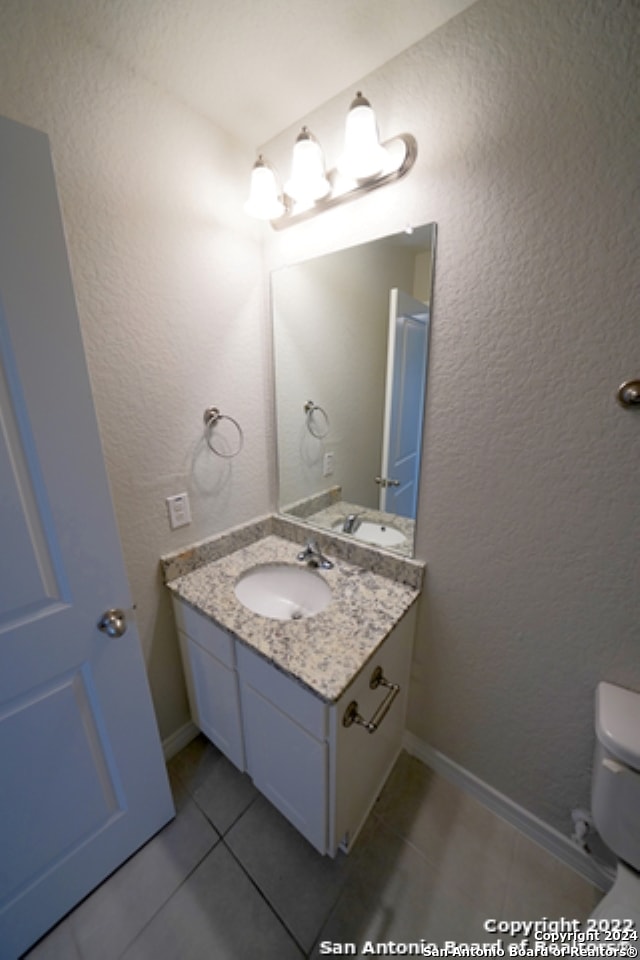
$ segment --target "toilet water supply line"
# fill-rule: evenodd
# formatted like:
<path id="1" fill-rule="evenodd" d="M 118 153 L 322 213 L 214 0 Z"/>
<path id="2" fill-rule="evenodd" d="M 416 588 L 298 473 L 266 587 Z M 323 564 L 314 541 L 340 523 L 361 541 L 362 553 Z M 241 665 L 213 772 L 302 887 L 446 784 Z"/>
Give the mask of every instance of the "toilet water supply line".
<path id="1" fill-rule="evenodd" d="M 585 852 L 590 853 L 588 838 L 592 832 L 593 828 L 593 819 L 590 812 L 581 808 L 577 808 L 572 811 L 571 815 L 573 826 L 573 830 L 570 838 L 579 845 Z"/>

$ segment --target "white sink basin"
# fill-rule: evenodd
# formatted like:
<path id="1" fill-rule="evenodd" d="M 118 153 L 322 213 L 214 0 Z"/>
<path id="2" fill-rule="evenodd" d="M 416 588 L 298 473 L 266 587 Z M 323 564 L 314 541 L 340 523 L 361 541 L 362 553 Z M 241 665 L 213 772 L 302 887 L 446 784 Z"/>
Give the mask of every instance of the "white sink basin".
<path id="1" fill-rule="evenodd" d="M 406 542 L 406 538 L 402 532 L 393 526 L 386 524 L 382 524 L 372 521 L 362 520 L 354 532 L 349 535 L 360 541 L 379 546 L 398 546 Z M 333 530 L 337 532 L 344 532 L 343 528 L 344 520 L 339 520 L 333 524 Z"/>
<path id="2" fill-rule="evenodd" d="M 258 565 L 242 575 L 236 584 L 235 595 L 242 604 L 253 612 L 272 619 L 286 620 L 306 618 L 323 611 L 331 600 L 331 589 L 321 575 L 306 567 L 280 563 Z"/>

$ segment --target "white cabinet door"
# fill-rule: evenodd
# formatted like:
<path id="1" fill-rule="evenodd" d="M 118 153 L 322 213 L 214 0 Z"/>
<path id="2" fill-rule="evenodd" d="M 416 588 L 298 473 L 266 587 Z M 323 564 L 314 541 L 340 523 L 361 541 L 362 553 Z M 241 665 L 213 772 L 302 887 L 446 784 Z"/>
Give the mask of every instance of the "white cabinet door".
<path id="1" fill-rule="evenodd" d="M 242 681 L 241 690 L 248 770 L 256 786 L 320 853 L 327 853 L 328 806 L 327 802 L 328 778 L 327 744 L 316 739 L 252 687 Z"/>
<path id="2" fill-rule="evenodd" d="M 230 635 L 207 617 L 173 596 L 173 607 L 178 630 L 182 659 L 192 717 L 195 724 L 243 773 L 246 769 L 238 677 L 236 669 L 235 644 Z"/>
<path id="3" fill-rule="evenodd" d="M 0 957 L 17 957 L 170 819 L 174 813 L 106 477 L 77 316 L 47 139 L 40 133 L 0 117 L 0 623 Z M 109 607 L 129 612 L 124 636 L 109 636 L 97 629 L 98 620 Z"/>
<path id="4" fill-rule="evenodd" d="M 241 699 L 248 770 L 256 786 L 320 853 L 326 853 L 328 834 L 328 779 L 327 708 L 323 701 L 242 644 L 237 644 L 239 674 L 241 683 Z"/>
<path id="5" fill-rule="evenodd" d="M 245 772 L 245 758 L 237 672 L 223 663 L 180 631 L 180 644 L 193 720 L 201 731 L 230 759 L 241 772 Z"/>

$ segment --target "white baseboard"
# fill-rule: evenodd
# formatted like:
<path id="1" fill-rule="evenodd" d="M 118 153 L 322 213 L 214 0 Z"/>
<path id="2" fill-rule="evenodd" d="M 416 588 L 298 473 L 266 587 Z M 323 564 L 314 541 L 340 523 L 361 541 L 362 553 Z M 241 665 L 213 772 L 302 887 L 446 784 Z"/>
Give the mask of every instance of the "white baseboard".
<path id="1" fill-rule="evenodd" d="M 515 827 L 528 837 L 600 889 L 607 890 L 613 879 L 593 858 L 569 838 L 481 780 L 473 774 L 408 731 L 404 733 L 403 745 L 408 753 L 418 758 L 437 773 L 454 783 L 500 817 Z"/>
<path id="2" fill-rule="evenodd" d="M 167 762 L 189 743 L 199 734 L 199 730 L 193 722 L 189 721 L 162 742 L 162 746 L 164 757 Z"/>

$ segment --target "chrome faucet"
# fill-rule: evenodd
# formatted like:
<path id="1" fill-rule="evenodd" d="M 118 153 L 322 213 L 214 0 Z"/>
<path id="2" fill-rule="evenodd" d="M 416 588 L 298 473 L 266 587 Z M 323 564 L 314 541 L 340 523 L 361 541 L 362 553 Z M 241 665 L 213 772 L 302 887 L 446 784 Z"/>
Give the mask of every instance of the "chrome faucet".
<path id="1" fill-rule="evenodd" d="M 345 517 L 342 529 L 344 533 L 352 534 L 356 532 L 361 523 L 360 517 L 363 514 L 359 513 L 351 513 Z"/>
<path id="2" fill-rule="evenodd" d="M 309 567 L 319 567 L 323 569 L 331 569 L 335 564 L 322 554 L 315 539 L 311 538 L 306 541 L 304 550 L 298 554 L 297 559 L 302 562 L 306 562 Z"/>

